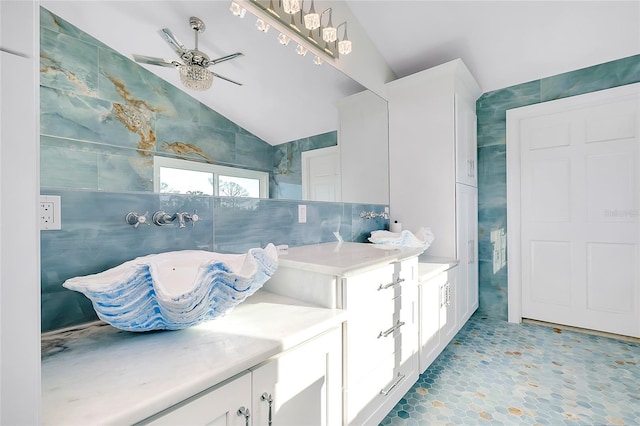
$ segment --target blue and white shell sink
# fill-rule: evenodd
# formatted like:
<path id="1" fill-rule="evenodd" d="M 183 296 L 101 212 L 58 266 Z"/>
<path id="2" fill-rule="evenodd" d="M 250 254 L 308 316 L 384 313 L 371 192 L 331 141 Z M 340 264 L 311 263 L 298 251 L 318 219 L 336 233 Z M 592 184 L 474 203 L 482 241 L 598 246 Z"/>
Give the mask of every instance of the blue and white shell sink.
<path id="1" fill-rule="evenodd" d="M 246 254 L 222 254 L 208 251 L 188 250 L 160 253 L 137 258 L 97 274 L 72 278 L 64 282 L 62 286 L 82 293 L 90 299 L 99 318 L 117 328 L 129 331 L 174 330 L 186 328 L 224 315 L 259 289 L 273 275 L 278 265 L 277 250 L 273 244 L 268 244 L 264 249 L 258 248 L 250 249 Z"/>

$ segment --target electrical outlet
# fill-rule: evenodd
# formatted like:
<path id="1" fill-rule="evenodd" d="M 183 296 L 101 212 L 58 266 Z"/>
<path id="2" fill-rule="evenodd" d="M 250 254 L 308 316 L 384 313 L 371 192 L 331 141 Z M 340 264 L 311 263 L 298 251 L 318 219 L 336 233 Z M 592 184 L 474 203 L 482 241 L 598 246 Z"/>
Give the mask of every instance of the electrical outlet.
<path id="1" fill-rule="evenodd" d="M 39 205 L 40 229 L 43 230 L 61 230 L 61 215 L 60 210 L 61 200 L 61 196 L 55 196 L 41 195 Z"/>
<path id="2" fill-rule="evenodd" d="M 307 221 L 307 206 L 305 205 L 298 205 L 298 223 L 306 223 Z"/>

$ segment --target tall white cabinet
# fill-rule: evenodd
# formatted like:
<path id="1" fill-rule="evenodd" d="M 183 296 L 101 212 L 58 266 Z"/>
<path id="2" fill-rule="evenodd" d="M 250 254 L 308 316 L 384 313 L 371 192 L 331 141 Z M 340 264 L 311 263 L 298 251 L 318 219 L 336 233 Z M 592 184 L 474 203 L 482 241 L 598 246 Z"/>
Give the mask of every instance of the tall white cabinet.
<path id="1" fill-rule="evenodd" d="M 387 83 L 389 116 L 390 219 L 402 222 L 404 228 L 414 231 L 423 226 L 431 228 L 436 238 L 426 253 L 430 256 L 459 259 L 453 291 L 455 308 L 460 328 L 478 307 L 477 224 L 477 152 L 475 103 L 482 91 L 462 61 L 458 59 L 439 66 Z"/>

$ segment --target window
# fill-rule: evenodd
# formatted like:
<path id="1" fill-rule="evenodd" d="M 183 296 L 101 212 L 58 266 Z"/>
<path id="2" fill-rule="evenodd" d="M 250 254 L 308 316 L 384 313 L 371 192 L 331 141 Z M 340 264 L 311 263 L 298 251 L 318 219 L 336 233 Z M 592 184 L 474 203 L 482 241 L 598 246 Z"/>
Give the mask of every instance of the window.
<path id="1" fill-rule="evenodd" d="M 214 195 L 236 197 L 268 198 L 269 194 L 268 184 L 269 180 L 268 173 L 259 171 L 214 165 L 206 163 L 156 156 L 154 160 L 154 191 L 162 193 L 196 194 L 203 195 Z"/>

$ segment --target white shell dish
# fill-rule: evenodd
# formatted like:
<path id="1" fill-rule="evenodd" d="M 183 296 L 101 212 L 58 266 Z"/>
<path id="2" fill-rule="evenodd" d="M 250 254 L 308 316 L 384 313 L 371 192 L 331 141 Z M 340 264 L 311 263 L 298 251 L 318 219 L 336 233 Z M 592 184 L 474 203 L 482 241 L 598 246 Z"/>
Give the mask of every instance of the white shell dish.
<path id="1" fill-rule="evenodd" d="M 100 273 L 72 278 L 64 282 L 62 286 L 82 293 L 90 299 L 99 318 L 117 328 L 129 331 L 174 330 L 186 328 L 224 315 L 259 289 L 273 275 L 278 265 L 277 250 L 273 244 L 268 244 L 264 249 L 258 248 L 250 249 L 246 254 L 222 254 L 208 251 L 190 250 L 175 251 L 149 255 L 137 258 Z"/>

